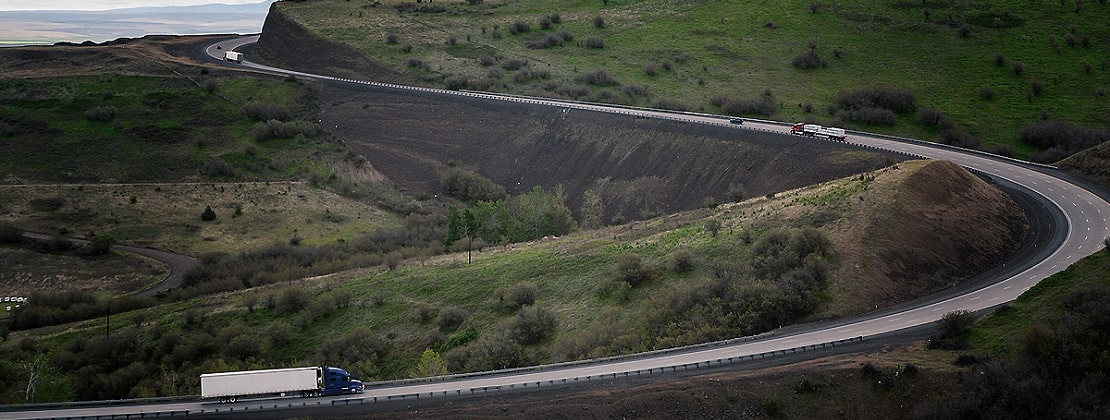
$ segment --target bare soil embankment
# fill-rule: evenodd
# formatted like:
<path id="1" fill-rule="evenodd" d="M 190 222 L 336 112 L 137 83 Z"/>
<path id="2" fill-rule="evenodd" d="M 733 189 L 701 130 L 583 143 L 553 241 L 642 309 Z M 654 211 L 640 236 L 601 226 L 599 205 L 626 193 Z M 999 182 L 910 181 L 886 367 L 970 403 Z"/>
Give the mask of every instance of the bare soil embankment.
<path id="1" fill-rule="evenodd" d="M 954 285 L 1001 262 L 1018 248 L 1030 226 L 1024 212 L 1007 194 L 957 165 L 946 161 L 911 161 L 886 169 L 879 176 L 880 186 L 856 193 L 848 215 L 829 227 L 844 256 L 837 273 L 832 295 L 839 299 L 829 304 L 831 315 L 846 315 L 902 303 Z"/>

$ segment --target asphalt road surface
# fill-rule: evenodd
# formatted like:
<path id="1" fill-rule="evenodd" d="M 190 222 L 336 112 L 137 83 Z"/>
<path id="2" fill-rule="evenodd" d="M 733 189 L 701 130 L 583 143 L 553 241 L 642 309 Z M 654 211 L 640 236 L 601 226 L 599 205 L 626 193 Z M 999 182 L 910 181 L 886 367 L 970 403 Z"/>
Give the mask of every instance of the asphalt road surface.
<path id="1" fill-rule="evenodd" d="M 610 379 L 653 372 L 721 364 L 760 355 L 776 354 L 883 335 L 933 323 L 949 312 L 957 310 L 976 311 L 991 308 L 1015 299 L 1038 282 L 1102 248 L 1104 238 L 1110 237 L 1110 203 L 1098 195 L 1070 181 L 1067 176 L 1054 169 L 976 152 L 927 143 L 850 131 L 846 142 L 862 146 L 885 149 L 925 158 L 951 161 L 1023 191 L 1054 209 L 1048 213 L 1056 217 L 1053 242 L 1059 246 L 1030 254 L 1030 260 L 1001 271 L 988 285 L 956 295 L 918 301 L 915 305 L 877 313 L 864 317 L 808 327 L 792 328 L 789 332 L 726 344 L 583 364 L 560 365 L 425 381 L 407 381 L 384 384 L 369 384 L 364 394 L 328 398 L 243 400 L 232 405 L 193 401 L 133 405 L 74 407 L 59 409 L 0 413 L 0 418 L 74 417 L 135 415 L 142 413 L 167 415 L 227 413 L 305 405 L 324 407 L 411 398 L 429 398 L 532 387 L 556 386 L 585 380 Z M 265 73 L 395 89 L 409 89 L 503 100 L 545 104 L 572 109 L 583 109 L 733 126 L 740 130 L 789 131 L 789 125 L 767 121 L 748 120 L 742 125 L 729 124 L 728 116 L 679 113 L 493 94 L 439 90 L 334 78 L 285 70 L 252 63 L 246 55 L 243 62 L 227 64 Z M 224 40 L 207 48 L 212 60 L 222 60 L 223 52 L 257 41 L 257 36 Z"/>

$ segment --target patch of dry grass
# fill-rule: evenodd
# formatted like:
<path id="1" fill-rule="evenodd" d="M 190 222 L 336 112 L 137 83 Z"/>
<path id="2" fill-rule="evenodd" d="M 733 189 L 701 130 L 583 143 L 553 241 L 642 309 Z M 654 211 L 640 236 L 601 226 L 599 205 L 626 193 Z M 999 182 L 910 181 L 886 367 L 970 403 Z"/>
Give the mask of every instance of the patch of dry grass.
<path id="1" fill-rule="evenodd" d="M 349 239 L 359 232 L 372 232 L 377 229 L 395 227 L 401 223 L 399 218 L 371 205 L 350 200 L 300 182 L 244 182 L 235 183 L 97 184 L 71 185 L 34 185 L 0 186 L 0 221 L 10 222 L 23 229 L 65 233 L 77 236 L 111 235 L 122 242 L 171 250 L 182 254 L 197 255 L 206 252 L 231 252 L 288 242 L 296 237 L 305 245 L 321 244 Z M 37 210 L 31 201 L 42 198 L 56 198 L 64 204 L 54 211 Z M 206 206 L 211 206 L 218 217 L 208 223 L 200 217 Z"/>

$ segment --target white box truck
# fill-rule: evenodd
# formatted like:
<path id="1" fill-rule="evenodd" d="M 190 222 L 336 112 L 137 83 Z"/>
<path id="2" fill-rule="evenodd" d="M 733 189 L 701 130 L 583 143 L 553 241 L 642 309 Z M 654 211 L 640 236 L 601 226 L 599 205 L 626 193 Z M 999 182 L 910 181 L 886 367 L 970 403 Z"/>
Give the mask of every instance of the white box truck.
<path id="1" fill-rule="evenodd" d="M 233 51 L 226 51 L 224 56 L 224 60 L 238 63 L 242 63 L 242 53 L 237 52 Z"/>
<path id="2" fill-rule="evenodd" d="M 264 396 L 298 394 L 304 397 L 323 395 L 335 395 L 347 393 L 362 393 L 364 386 L 361 381 L 351 378 L 350 374 L 342 369 L 331 367 L 303 367 L 299 368 L 274 369 L 228 372 L 202 374 L 200 378 L 201 386 L 201 399 L 218 399 L 220 403 L 233 402 L 244 396 Z"/>

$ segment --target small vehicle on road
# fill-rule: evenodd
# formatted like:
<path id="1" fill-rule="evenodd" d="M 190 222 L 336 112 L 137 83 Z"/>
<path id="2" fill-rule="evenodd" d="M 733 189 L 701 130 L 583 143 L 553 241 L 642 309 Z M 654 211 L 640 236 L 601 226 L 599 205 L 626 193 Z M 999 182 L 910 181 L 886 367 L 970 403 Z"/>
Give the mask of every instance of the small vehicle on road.
<path id="1" fill-rule="evenodd" d="M 730 124 L 742 125 L 745 122 L 743 118 L 733 117 L 729 119 Z"/>

